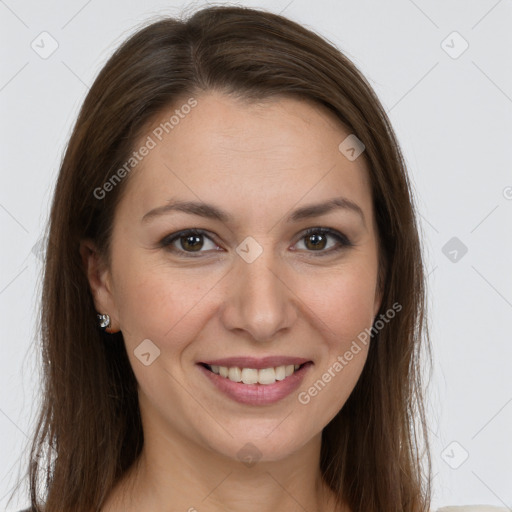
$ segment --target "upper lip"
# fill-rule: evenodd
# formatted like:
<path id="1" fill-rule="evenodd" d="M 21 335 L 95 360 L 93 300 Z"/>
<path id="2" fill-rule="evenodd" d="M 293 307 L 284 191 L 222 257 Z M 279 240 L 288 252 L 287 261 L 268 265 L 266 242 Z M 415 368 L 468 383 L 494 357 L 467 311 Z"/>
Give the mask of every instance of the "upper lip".
<path id="1" fill-rule="evenodd" d="M 246 357 L 234 357 L 203 361 L 199 362 L 211 366 L 235 367 L 244 368 L 260 369 L 290 365 L 300 365 L 308 362 L 311 360 L 303 358 L 290 356 L 269 356 L 264 358 Z"/>

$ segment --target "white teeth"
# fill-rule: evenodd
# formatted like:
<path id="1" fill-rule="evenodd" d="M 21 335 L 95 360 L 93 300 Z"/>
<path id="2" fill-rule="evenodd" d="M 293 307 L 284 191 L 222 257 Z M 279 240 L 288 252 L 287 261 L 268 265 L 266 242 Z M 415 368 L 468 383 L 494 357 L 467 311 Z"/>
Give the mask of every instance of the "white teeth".
<path id="1" fill-rule="evenodd" d="M 233 367 L 227 367 L 212 365 L 210 367 L 212 372 L 229 379 L 234 382 L 242 382 L 245 384 L 254 384 L 258 383 L 263 385 L 272 384 L 278 381 L 280 381 L 293 374 L 301 365 L 284 365 L 273 368 L 257 369 Z"/>
<path id="2" fill-rule="evenodd" d="M 258 382 L 258 370 L 254 369 L 243 368 L 241 372 L 242 380 L 243 384 L 254 384 Z"/>
<path id="3" fill-rule="evenodd" d="M 275 369 L 273 368 L 268 368 L 264 369 L 260 369 L 258 372 L 258 382 L 261 384 L 270 384 L 275 383 L 276 379 Z"/>
<path id="4" fill-rule="evenodd" d="M 231 381 L 235 382 L 239 382 L 242 381 L 242 372 L 240 368 L 236 367 L 230 367 L 228 373 L 228 377 Z"/>
<path id="5" fill-rule="evenodd" d="M 286 377 L 285 366 L 280 366 L 275 368 L 275 376 L 276 380 L 280 381 L 284 379 Z"/>

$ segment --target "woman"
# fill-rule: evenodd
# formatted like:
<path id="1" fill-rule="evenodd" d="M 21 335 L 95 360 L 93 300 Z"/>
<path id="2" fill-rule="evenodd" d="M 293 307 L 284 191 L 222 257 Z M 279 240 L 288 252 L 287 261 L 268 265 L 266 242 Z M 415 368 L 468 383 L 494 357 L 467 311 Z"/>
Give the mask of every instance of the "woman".
<path id="1" fill-rule="evenodd" d="M 297 510 L 370 512 L 429 511 L 431 471 L 419 360 L 421 344 L 428 339 L 423 264 L 411 188 L 397 141 L 383 108 L 367 81 L 349 60 L 321 37 L 280 16 L 247 8 L 213 7 L 198 11 L 186 22 L 167 18 L 141 29 L 120 47 L 103 68 L 86 97 L 63 160 L 51 210 L 41 312 L 44 371 L 44 400 L 31 452 L 30 481 L 32 508 L 49 512 Z M 39 469 L 46 468 L 44 499 L 39 503 Z"/>

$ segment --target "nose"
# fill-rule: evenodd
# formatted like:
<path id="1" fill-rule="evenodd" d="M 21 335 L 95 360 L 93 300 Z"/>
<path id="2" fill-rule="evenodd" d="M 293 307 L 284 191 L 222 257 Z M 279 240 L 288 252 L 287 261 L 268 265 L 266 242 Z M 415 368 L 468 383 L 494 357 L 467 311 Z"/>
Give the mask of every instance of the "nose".
<path id="1" fill-rule="evenodd" d="M 269 250 L 265 250 L 258 258 L 250 263 L 241 258 L 236 262 L 226 289 L 226 298 L 222 312 L 222 319 L 224 327 L 231 331 L 241 331 L 236 333 L 239 338 L 242 331 L 253 341 L 262 342 L 275 340 L 281 331 L 291 328 L 297 317 L 298 299 L 293 292 L 293 285 L 281 262 L 276 262 L 275 255 Z"/>

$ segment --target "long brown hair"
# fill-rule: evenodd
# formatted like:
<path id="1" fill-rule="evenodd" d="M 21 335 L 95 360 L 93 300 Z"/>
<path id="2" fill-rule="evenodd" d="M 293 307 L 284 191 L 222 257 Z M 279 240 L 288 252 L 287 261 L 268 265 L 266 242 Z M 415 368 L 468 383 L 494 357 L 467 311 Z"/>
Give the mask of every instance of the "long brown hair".
<path id="1" fill-rule="evenodd" d="M 200 10 L 184 21 L 167 17 L 139 28 L 114 53 L 99 74 L 84 101 L 61 164 L 49 220 L 40 317 L 43 382 L 42 402 L 31 444 L 28 475 L 32 508 L 49 512 L 89 512 L 99 510 L 109 492 L 142 452 L 143 432 L 138 405 L 137 384 L 126 353 L 122 333 L 107 335 L 97 328 L 94 304 L 79 252 L 79 241 L 92 238 L 108 263 L 113 216 L 129 176 L 120 181 L 101 200 L 96 193 L 129 158 L 140 135 L 158 114 L 181 98 L 215 90 L 249 99 L 262 99 L 280 95 L 309 99 L 331 110 L 345 127 L 363 142 L 369 171 L 380 246 L 380 282 L 383 292 L 380 314 L 400 303 L 403 309 L 374 336 L 362 374 L 348 401 L 322 432 L 321 473 L 340 501 L 345 500 L 354 512 L 424 512 L 430 509 L 431 468 L 420 360 L 423 345 L 431 363 L 426 308 L 425 278 L 419 232 L 412 191 L 402 154 L 384 109 L 366 79 L 341 52 L 318 35 L 279 15 L 241 7 L 211 7 Z M 39 479 L 40 470 L 45 470 L 43 493 Z"/>

